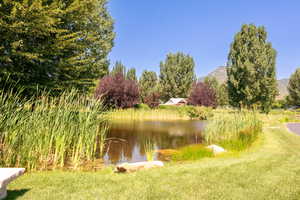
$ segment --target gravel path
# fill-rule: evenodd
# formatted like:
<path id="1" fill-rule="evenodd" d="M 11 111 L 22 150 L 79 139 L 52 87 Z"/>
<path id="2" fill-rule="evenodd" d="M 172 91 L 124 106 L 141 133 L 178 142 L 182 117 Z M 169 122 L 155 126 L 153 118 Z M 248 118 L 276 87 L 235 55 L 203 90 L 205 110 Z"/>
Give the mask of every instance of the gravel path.
<path id="1" fill-rule="evenodd" d="M 286 125 L 288 129 L 292 132 L 293 132 L 298 135 L 300 135 L 300 123 L 287 123 Z"/>

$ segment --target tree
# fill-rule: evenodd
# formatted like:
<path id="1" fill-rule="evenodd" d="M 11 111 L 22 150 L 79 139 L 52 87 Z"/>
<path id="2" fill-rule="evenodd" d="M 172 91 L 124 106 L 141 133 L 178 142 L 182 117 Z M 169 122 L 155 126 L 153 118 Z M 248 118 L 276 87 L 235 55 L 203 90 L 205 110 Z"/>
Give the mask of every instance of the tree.
<path id="1" fill-rule="evenodd" d="M 126 76 L 126 69 L 125 65 L 122 64 L 121 61 L 116 61 L 116 62 L 112 69 L 110 73 L 111 75 L 115 75 L 121 73 L 125 78 Z"/>
<path id="2" fill-rule="evenodd" d="M 128 108 L 132 107 L 138 103 L 139 97 L 139 92 L 137 83 L 134 81 L 125 79 L 122 73 L 118 73 L 113 75 L 108 75 L 101 79 L 98 86 L 97 86 L 94 97 L 102 101 L 104 105 L 110 108 Z"/>
<path id="3" fill-rule="evenodd" d="M 25 88 L 25 91 L 31 93 L 36 87 L 56 89 L 60 91 L 69 87 L 76 87 L 83 90 L 87 90 L 93 84 L 95 79 L 107 73 L 108 69 L 108 65 L 107 56 L 113 45 L 114 34 L 113 31 L 113 22 L 106 8 L 106 0 L 92 0 L 86 1 L 70 0 L 66 1 L 52 0 L 17 1 L 3 0 L 0 5 L 0 77 L 9 77 L 10 82 L 16 82 Z"/>
<path id="4" fill-rule="evenodd" d="M 224 84 L 219 84 L 218 80 L 214 77 L 209 77 L 209 76 L 204 79 L 204 83 L 206 83 L 209 87 L 215 91 L 217 101 L 217 105 L 222 106 L 228 105 L 228 94 L 227 85 L 223 83 Z"/>
<path id="5" fill-rule="evenodd" d="M 187 97 L 190 91 L 192 84 L 195 80 L 195 74 L 194 70 L 195 64 L 193 59 L 191 56 L 180 53 L 175 54 L 169 53 L 165 61 L 160 63 L 160 77 L 159 84 L 160 82 L 161 95 L 162 99 L 166 101 L 170 98 L 175 97 L 180 97 L 184 98 Z"/>
<path id="6" fill-rule="evenodd" d="M 217 101 L 215 91 L 208 85 L 202 82 L 196 82 L 198 83 L 194 83 L 189 97 L 188 98 L 188 104 L 196 106 L 200 106 L 215 107 L 217 106 Z"/>
<path id="7" fill-rule="evenodd" d="M 137 81 L 136 70 L 135 68 L 132 68 L 128 70 L 126 75 L 126 79 L 130 80 Z"/>
<path id="8" fill-rule="evenodd" d="M 300 106 L 300 68 L 298 68 L 292 75 L 290 78 L 288 88 L 289 94 L 288 98 L 288 102 L 292 105 L 296 106 Z"/>
<path id="9" fill-rule="evenodd" d="M 262 111 L 267 112 L 269 111 L 278 93 L 275 69 L 276 52 L 272 47 L 271 43 L 267 42 L 267 33 L 264 27 L 257 27 L 251 24 L 252 25 L 243 25 L 240 32 L 237 33 L 232 44 L 228 58 L 228 68 L 227 66 L 229 100 L 231 105 L 240 108 L 244 106 L 250 108 L 256 105 L 259 106 Z"/>
<path id="10" fill-rule="evenodd" d="M 145 70 L 142 74 L 139 81 L 139 86 L 141 99 L 143 103 L 147 103 L 145 102 L 145 98 L 149 96 L 153 93 L 157 93 L 158 91 L 158 79 L 156 74 L 154 71 L 150 71 Z"/>

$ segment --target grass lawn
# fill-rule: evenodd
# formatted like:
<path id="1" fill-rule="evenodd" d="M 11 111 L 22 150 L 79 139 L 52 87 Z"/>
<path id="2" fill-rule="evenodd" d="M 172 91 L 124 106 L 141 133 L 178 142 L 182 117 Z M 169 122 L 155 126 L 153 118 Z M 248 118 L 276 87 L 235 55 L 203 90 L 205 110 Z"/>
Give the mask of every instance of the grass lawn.
<path id="1" fill-rule="evenodd" d="M 275 116 L 270 116 L 268 120 L 265 116 L 264 134 L 257 143 L 250 150 L 239 154 L 235 153 L 231 155 L 215 158 L 207 158 L 200 161 L 195 161 L 182 164 L 168 164 L 165 168 L 147 170 L 129 174 L 113 174 L 111 167 L 98 172 L 64 172 L 60 171 L 50 172 L 42 172 L 28 173 L 10 184 L 8 188 L 8 199 L 48 200 L 79 199 L 139 199 L 176 199 L 180 200 L 185 199 L 238 199 L 300 199 L 300 137 L 288 132 L 284 124 L 279 123 Z"/>

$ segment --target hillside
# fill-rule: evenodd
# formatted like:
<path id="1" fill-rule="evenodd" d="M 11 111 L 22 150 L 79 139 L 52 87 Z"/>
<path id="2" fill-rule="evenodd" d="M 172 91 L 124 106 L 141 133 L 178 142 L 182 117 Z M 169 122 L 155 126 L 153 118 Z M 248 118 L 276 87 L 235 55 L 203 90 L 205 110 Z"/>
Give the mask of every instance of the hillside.
<path id="1" fill-rule="evenodd" d="M 214 77 L 220 82 L 218 83 L 222 83 L 226 82 L 227 79 L 226 68 L 225 66 L 221 66 L 219 67 L 207 75 L 209 77 Z M 287 88 L 289 80 L 290 79 L 282 79 L 277 81 L 278 83 L 278 87 L 279 93 L 278 98 L 281 99 L 288 95 L 288 91 Z M 198 80 L 203 81 L 205 77 L 202 77 Z"/>

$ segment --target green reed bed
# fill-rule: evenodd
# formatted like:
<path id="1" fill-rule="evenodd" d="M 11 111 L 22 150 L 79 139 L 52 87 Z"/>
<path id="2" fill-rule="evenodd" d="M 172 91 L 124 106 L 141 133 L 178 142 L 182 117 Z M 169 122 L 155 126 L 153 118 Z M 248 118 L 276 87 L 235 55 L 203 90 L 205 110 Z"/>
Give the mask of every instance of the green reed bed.
<path id="1" fill-rule="evenodd" d="M 188 120 L 189 118 L 188 116 L 175 110 L 168 110 L 156 109 L 148 110 L 128 109 L 120 110 L 116 110 L 112 111 L 108 114 L 108 118 L 112 120 L 178 120 L 183 119 Z"/>
<path id="2" fill-rule="evenodd" d="M 258 136 L 258 134 L 262 132 L 262 122 L 259 118 L 258 114 L 253 111 L 240 111 L 242 112 L 224 113 L 220 114 L 216 114 L 212 119 L 208 121 L 208 123 L 205 128 L 204 133 L 204 137 L 207 143 L 210 144 L 215 143 L 220 145 L 228 149 L 233 150 L 242 150 L 248 147 L 255 141 Z"/>
<path id="3" fill-rule="evenodd" d="M 137 106 L 137 108 L 125 109 L 114 110 L 108 113 L 108 117 L 113 120 L 188 120 L 192 119 L 205 120 L 208 118 L 212 116 L 213 112 L 212 108 L 201 107 L 187 106 L 174 106 L 160 105 L 158 108 L 152 109 L 142 106 Z"/>
<path id="4" fill-rule="evenodd" d="M 54 168 L 69 167 L 76 168 L 86 161 L 91 161 L 101 156 L 104 146 L 106 130 L 106 123 L 101 113 L 102 108 L 101 103 L 79 95 L 75 90 L 55 98 L 50 97 L 46 94 L 42 95 L 36 100 L 24 100 L 16 94 L 0 92 L 0 166 L 5 167 L 25 167 L 29 170 L 37 170 Z"/>

